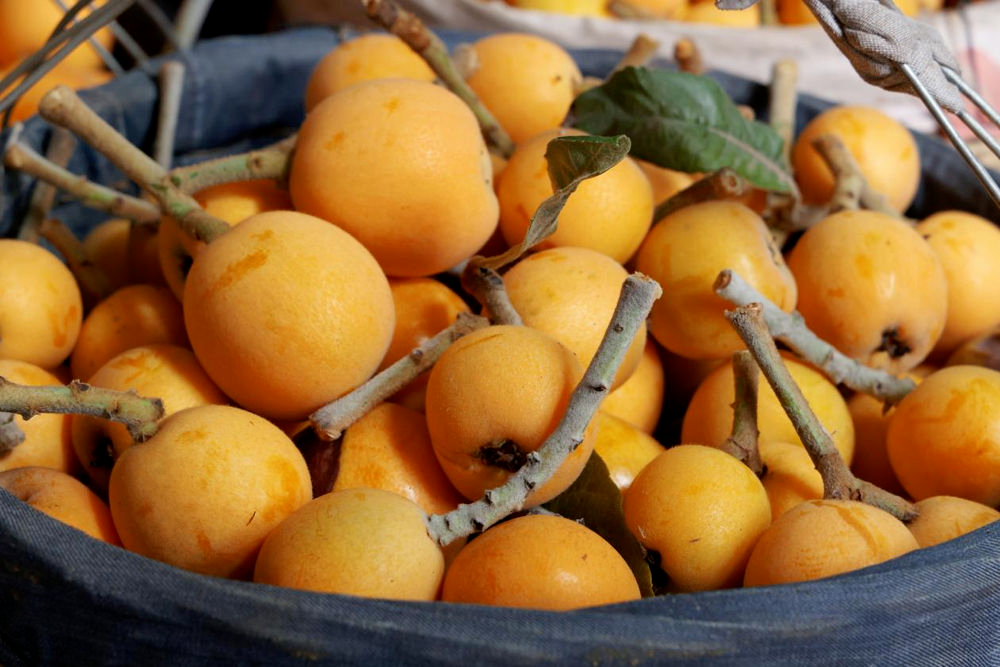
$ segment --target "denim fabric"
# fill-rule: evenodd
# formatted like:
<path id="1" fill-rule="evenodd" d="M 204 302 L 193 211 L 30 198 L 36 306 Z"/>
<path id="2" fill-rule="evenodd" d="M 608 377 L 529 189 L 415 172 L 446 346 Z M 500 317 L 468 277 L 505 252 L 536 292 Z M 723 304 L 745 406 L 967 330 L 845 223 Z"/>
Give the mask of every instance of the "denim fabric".
<path id="1" fill-rule="evenodd" d="M 404 603 L 309 593 L 194 575 L 92 540 L 0 492 L 0 666 L 17 667 L 36 665 L 397 665 L 666 664 L 758 665 L 762 664 L 899 665 L 1000 664 L 1000 522 L 945 545 L 916 552 L 887 564 L 823 581 L 778 587 L 668 596 L 568 614 L 433 603 Z M 338 33 L 325 29 L 302 29 L 260 37 L 221 39 L 201 44 L 189 57 L 177 146 L 178 163 L 266 143 L 291 130 L 302 118 L 301 92 L 314 63 L 337 41 Z M 918 137 L 925 169 L 924 182 L 911 214 L 958 207 L 997 219 L 997 212 L 954 151 L 932 137 Z M 149 148 L 157 89 L 148 74 L 136 71 L 83 97 L 132 141 Z M 7 173 L 0 205 L 0 234 L 11 234 L 27 203 L 27 179 Z M 120 183 L 121 175 L 89 148 L 79 148 L 69 168 L 104 183 Z M 763 110 L 768 96 L 765 86 L 717 73 L 716 78 L 736 100 Z M 584 72 L 601 76 L 618 60 L 617 52 L 575 51 Z M 81 233 L 101 219 L 77 206 L 61 203 L 54 213 Z M 24 139 L 37 148 L 45 147 L 45 124 L 36 119 L 27 122 Z M 799 108 L 799 126 L 827 105 L 806 97 Z M 474 36 L 442 32 L 449 45 Z"/>
<path id="2" fill-rule="evenodd" d="M 913 552 L 892 562 L 831 579 L 795 585 L 664 596 L 607 607 L 563 613 L 518 610 L 440 603 L 405 603 L 310 593 L 209 577 L 182 571 L 91 539 L 39 513 L 0 490 L 0 661 L 8 667 L 35 665 L 374 665 L 526 665 L 546 663 L 577 665 L 711 664 L 716 665 L 1000 665 L 1000 522 L 942 546 Z"/>

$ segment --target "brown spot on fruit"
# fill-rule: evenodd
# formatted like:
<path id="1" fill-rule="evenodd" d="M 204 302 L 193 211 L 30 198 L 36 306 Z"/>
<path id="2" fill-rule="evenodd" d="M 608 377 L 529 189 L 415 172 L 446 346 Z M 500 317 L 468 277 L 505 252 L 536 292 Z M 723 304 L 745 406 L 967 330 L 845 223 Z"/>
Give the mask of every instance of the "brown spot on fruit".
<path id="1" fill-rule="evenodd" d="M 527 453 L 515 442 L 507 438 L 484 445 L 476 452 L 475 456 L 487 465 L 500 468 L 509 472 L 515 472 L 523 466 L 527 459 Z"/>
<path id="2" fill-rule="evenodd" d="M 883 331 L 880 345 L 876 349 L 877 352 L 885 351 L 891 359 L 896 359 L 906 355 L 912 351 L 912 347 L 902 338 L 901 333 L 897 327 L 892 327 Z"/>
<path id="3" fill-rule="evenodd" d="M 249 272 L 263 265 L 267 260 L 269 255 L 268 251 L 262 249 L 251 253 L 239 260 L 227 266 L 225 270 L 212 287 L 211 291 L 215 291 L 224 289 L 239 281 Z"/>

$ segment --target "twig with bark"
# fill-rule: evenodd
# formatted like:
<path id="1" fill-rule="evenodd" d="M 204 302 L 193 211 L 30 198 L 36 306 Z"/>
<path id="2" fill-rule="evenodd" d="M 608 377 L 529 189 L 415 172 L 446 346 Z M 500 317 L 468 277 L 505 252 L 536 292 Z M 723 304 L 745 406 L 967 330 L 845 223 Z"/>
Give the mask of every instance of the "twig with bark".
<path id="1" fill-rule="evenodd" d="M 731 434 L 719 448 L 730 454 L 745 464 L 760 478 L 764 473 L 764 468 L 758 445 L 759 430 L 757 417 L 758 397 L 758 381 L 759 369 L 751 354 L 744 349 L 733 355 L 734 386 L 733 423 Z"/>
<path id="2" fill-rule="evenodd" d="M 834 175 L 834 193 L 827 207 L 829 214 L 841 210 L 863 208 L 898 217 L 898 213 L 889 204 L 885 196 L 871 188 L 854 157 L 839 138 L 832 134 L 824 134 L 814 139 L 812 143 Z"/>
<path id="3" fill-rule="evenodd" d="M 190 194 L 221 184 L 247 180 L 270 179 L 284 185 L 287 181 L 292 156 L 298 135 L 291 135 L 271 145 L 242 153 L 213 159 L 174 169 L 170 172 L 171 177 L 181 191 Z"/>
<path id="4" fill-rule="evenodd" d="M 165 170 L 172 167 L 176 133 L 186 69 L 182 61 L 165 61 L 161 67 L 159 75 L 160 101 L 157 125 L 157 132 L 154 141 L 153 155 L 156 162 L 160 164 Z"/>
<path id="5" fill-rule="evenodd" d="M 797 87 L 798 69 L 797 62 L 790 59 L 777 61 L 772 67 L 771 80 L 769 88 L 769 126 L 782 138 L 782 160 L 785 165 L 789 165 L 791 148 L 794 140 L 797 102 Z"/>
<path id="6" fill-rule="evenodd" d="M 633 40 L 628 49 L 609 74 L 608 76 L 627 67 L 642 67 L 647 65 L 655 56 L 660 43 L 645 33 L 639 33 Z"/>
<path id="7" fill-rule="evenodd" d="M 49 242 L 62 256 L 80 287 L 86 307 L 91 307 L 109 294 L 110 288 L 108 278 L 92 261 L 85 251 L 82 243 L 64 223 L 57 219 L 48 218 L 39 226 L 39 234 Z"/>
<path id="8" fill-rule="evenodd" d="M 461 283 L 464 290 L 478 301 L 483 306 L 483 310 L 494 324 L 523 325 L 522 319 L 510 300 L 503 279 L 496 270 L 480 263 L 478 257 L 474 257 L 467 264 L 461 275 Z"/>
<path id="9" fill-rule="evenodd" d="M 107 419 L 124 424 L 135 441 L 140 442 L 152 437 L 157 432 L 158 422 L 164 415 L 163 402 L 158 398 L 141 397 L 134 391 L 122 392 L 93 386 L 77 380 L 65 386 L 33 386 L 17 384 L 0 377 L 0 411 L 20 415 L 26 420 L 41 413 L 79 414 Z"/>
<path id="10" fill-rule="evenodd" d="M 493 115 L 484 105 L 456 68 L 443 41 L 414 14 L 405 10 L 392 0 L 361 0 L 369 18 L 379 25 L 400 38 L 422 57 L 446 86 L 466 103 L 475 115 L 486 139 L 504 157 L 509 157 L 513 152 L 515 144 Z"/>
<path id="11" fill-rule="evenodd" d="M 35 243 L 39 237 L 38 230 L 43 221 L 47 218 L 56 201 L 57 188 L 43 180 L 35 183 L 28 209 L 18 233 L 18 238 Z M 65 168 L 76 149 L 77 142 L 72 133 L 63 128 L 54 128 L 50 134 L 44 158 L 51 163 L 61 168 Z M 19 123 L 11 134 L 10 143 L 16 142 L 22 128 Z"/>
<path id="12" fill-rule="evenodd" d="M 819 368 L 834 382 L 871 395 L 891 405 L 897 403 L 916 386 L 909 378 L 898 378 L 881 370 L 875 369 L 845 355 L 811 331 L 798 313 L 787 313 L 755 289 L 734 271 L 728 269 L 721 271 L 712 287 L 717 295 L 738 306 L 745 306 L 752 303 L 758 304 L 771 335 L 787 345 L 802 358 Z"/>
<path id="13" fill-rule="evenodd" d="M 448 347 L 462 336 L 489 325 L 487 319 L 468 313 L 460 313 L 454 323 L 426 341 L 405 356 L 378 373 L 353 391 L 317 410 L 309 418 L 312 427 L 323 439 L 332 440 L 339 438 L 348 427 L 366 414 L 374 407 L 394 394 L 433 366 Z"/>
<path id="14" fill-rule="evenodd" d="M 904 522 L 913 520 L 919 514 L 915 505 L 874 485 L 859 479 L 852 473 L 840 455 L 831 438 L 811 408 L 783 362 L 766 324 L 760 304 L 753 303 L 725 314 L 747 346 L 778 398 L 823 480 L 825 498 L 854 500 L 869 504 L 889 512 Z"/>
<path id="15" fill-rule="evenodd" d="M 159 201 L 162 209 L 176 220 L 183 230 L 197 240 L 209 242 L 228 231 L 230 225 L 204 211 L 193 198 L 182 191 L 169 173 L 115 130 L 83 102 L 76 93 L 66 86 L 58 86 L 44 96 L 39 105 L 39 112 L 46 120 L 69 129 L 106 157 L 142 188 Z"/>
<path id="16" fill-rule="evenodd" d="M 128 195 L 102 185 L 91 182 L 82 176 L 78 176 L 56 163 L 42 156 L 22 142 L 14 140 L 8 143 L 4 153 L 4 164 L 9 167 L 29 174 L 44 182 L 72 195 L 87 207 L 106 212 L 114 216 L 134 220 L 143 224 L 156 224 L 161 216 L 161 209 L 154 203 Z"/>
<path id="17" fill-rule="evenodd" d="M 697 75 L 701 75 L 705 73 L 706 69 L 702 55 L 695 42 L 689 38 L 681 38 L 674 44 L 674 58 L 680 71 Z"/>
<path id="18" fill-rule="evenodd" d="M 449 513 L 432 515 L 427 520 L 428 532 L 441 546 L 483 530 L 522 508 L 531 491 L 549 480 L 571 452 L 582 443 L 585 431 L 609 389 L 619 366 L 637 331 L 644 322 L 653 303 L 662 293 L 658 283 L 640 274 L 631 274 L 624 283 L 618 304 L 601 343 L 583 378 L 574 390 L 567 409 L 555 430 L 537 450 L 528 454 L 526 463 L 501 486 L 488 490 L 480 500 L 462 505 Z"/>
<path id="19" fill-rule="evenodd" d="M 728 167 L 724 167 L 700 179 L 656 206 L 653 215 L 654 224 L 670 214 L 687 206 L 708 201 L 723 200 L 739 200 L 744 198 L 753 191 L 753 185 L 744 178 Z"/>

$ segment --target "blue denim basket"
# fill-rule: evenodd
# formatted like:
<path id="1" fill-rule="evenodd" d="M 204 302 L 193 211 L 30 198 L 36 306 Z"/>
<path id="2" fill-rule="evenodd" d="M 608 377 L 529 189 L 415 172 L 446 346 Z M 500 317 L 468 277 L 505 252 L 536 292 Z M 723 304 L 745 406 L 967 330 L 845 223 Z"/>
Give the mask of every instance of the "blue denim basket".
<path id="1" fill-rule="evenodd" d="M 0 666 L 17 667 L 36 665 L 469 665 L 584 664 L 635 665 L 677 663 L 732 665 L 786 664 L 879 665 L 1000 664 L 1000 522 L 944 545 L 914 552 L 892 562 L 822 581 L 776 587 L 666 596 L 594 609 L 557 613 L 435 603 L 407 603 L 318 594 L 195 575 L 98 542 L 39 513 L 0 490 Z M 292 130 L 303 119 L 302 92 L 313 65 L 342 35 L 313 27 L 250 38 L 226 38 L 203 43 L 186 57 L 188 68 L 176 147 L 180 163 L 268 143 Z M 918 216 L 944 208 L 963 208 L 996 220 L 998 214 L 958 156 L 935 138 L 917 137 L 926 173 L 911 214 Z M 158 98 L 153 77 L 135 71 L 83 97 L 132 142 L 150 146 Z M 5 174 L 0 213 L 0 236 L 13 234 L 29 200 L 28 178 Z M 104 183 L 123 184 L 121 173 L 88 148 L 80 146 L 69 168 Z M 736 101 L 764 110 L 768 91 L 759 84 L 717 73 L 716 78 Z M 102 218 L 70 202 L 59 202 L 53 213 L 81 233 Z M 604 75 L 617 60 L 618 52 L 573 51 L 585 74 Z M 46 124 L 35 118 L 27 124 L 23 139 L 40 150 L 47 140 Z M 802 98 L 798 115 L 799 127 L 827 105 L 819 100 Z M 442 32 L 449 45 L 476 35 Z"/>

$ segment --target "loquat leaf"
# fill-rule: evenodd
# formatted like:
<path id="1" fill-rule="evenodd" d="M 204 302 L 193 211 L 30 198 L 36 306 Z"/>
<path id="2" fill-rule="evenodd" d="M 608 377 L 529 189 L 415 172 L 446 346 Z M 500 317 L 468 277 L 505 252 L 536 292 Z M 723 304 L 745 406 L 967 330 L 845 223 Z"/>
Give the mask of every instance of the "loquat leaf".
<path id="1" fill-rule="evenodd" d="M 625 134 L 632 140 L 632 155 L 663 167 L 686 172 L 711 172 L 727 166 L 760 188 L 780 192 L 797 192 L 797 187 L 782 157 L 782 138 L 765 123 L 746 119 L 722 88 L 710 77 L 662 69 L 626 67 L 613 75 L 603 84 L 581 94 L 574 102 L 572 112 L 576 127 L 595 135 Z"/>

